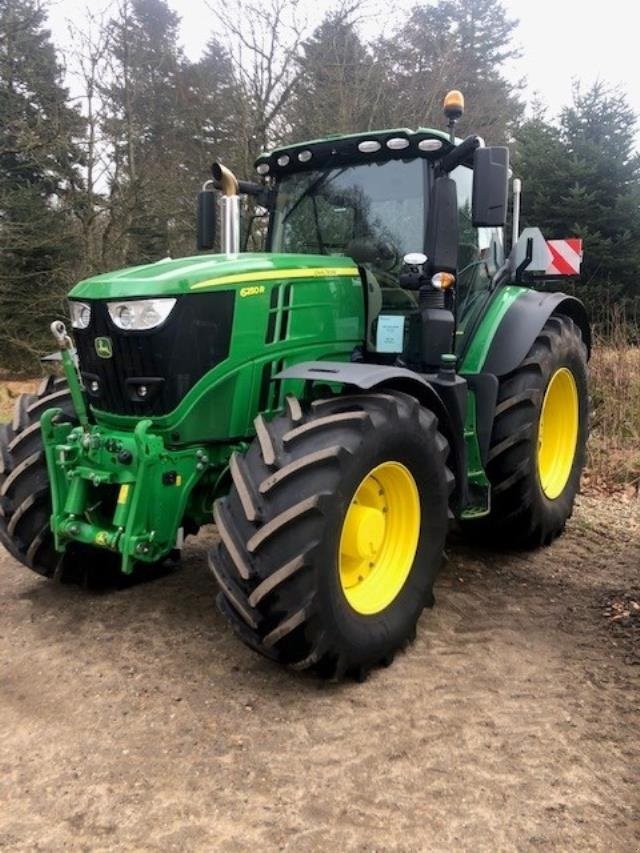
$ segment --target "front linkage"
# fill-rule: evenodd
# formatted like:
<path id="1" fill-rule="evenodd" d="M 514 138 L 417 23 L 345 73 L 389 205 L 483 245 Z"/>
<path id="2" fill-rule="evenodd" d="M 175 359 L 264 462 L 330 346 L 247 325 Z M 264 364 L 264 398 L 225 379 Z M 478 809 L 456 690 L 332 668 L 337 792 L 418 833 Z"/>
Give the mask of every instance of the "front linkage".
<path id="1" fill-rule="evenodd" d="M 210 520 L 211 503 L 224 472 L 230 451 L 201 446 L 178 450 L 168 448 L 162 437 L 151 432 L 152 421 L 146 418 L 138 423 L 133 433 L 116 431 L 90 423 L 80 382 L 71 353 L 72 344 L 63 324 L 58 322 L 51 327 L 61 350 L 62 362 L 79 425 L 60 421 L 61 409 L 55 408 L 46 411 L 41 418 L 43 441 L 50 481 L 52 506 L 51 525 L 56 551 L 63 552 L 71 540 L 106 549 L 121 555 L 121 572 L 130 575 L 136 562 L 154 563 L 164 558 L 175 547 L 181 547 L 183 535 L 182 521 L 186 516 L 195 526 Z"/>

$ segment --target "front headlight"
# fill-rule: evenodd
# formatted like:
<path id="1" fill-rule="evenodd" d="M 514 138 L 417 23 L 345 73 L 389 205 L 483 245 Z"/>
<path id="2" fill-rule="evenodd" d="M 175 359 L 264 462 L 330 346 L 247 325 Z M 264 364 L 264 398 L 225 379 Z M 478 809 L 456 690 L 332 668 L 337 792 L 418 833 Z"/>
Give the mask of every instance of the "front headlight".
<path id="1" fill-rule="evenodd" d="M 70 301 L 69 304 L 72 327 L 78 329 L 85 329 L 89 326 L 91 318 L 91 307 L 88 303 L 77 301 Z"/>
<path id="2" fill-rule="evenodd" d="M 107 303 L 108 311 L 112 321 L 119 328 L 125 330 L 138 331 L 156 328 L 166 321 L 176 302 L 176 298 L 162 298 L 160 299 L 152 299 L 111 302 Z"/>

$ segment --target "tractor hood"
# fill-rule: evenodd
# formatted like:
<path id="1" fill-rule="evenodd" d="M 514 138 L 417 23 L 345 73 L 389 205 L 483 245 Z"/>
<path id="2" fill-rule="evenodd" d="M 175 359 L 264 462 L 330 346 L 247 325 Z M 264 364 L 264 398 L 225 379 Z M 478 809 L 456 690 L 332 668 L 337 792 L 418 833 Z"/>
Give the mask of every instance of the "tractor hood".
<path id="1" fill-rule="evenodd" d="M 225 255 L 201 255 L 173 260 L 168 258 L 155 263 L 98 275 L 80 282 L 72 290 L 69 295 L 71 299 L 119 299 L 141 297 L 174 296 L 194 292 L 200 292 L 219 287 L 246 286 L 267 281 L 308 278 L 357 277 L 358 271 L 352 258 L 341 256 L 254 253 L 245 253 L 231 259 Z"/>

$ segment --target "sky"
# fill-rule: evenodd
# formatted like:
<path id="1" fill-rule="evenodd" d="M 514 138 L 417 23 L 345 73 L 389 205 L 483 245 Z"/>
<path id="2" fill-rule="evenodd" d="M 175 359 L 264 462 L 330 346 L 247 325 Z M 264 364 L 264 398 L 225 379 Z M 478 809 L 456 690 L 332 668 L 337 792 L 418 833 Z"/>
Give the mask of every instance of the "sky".
<path id="1" fill-rule="evenodd" d="M 632 7 L 627 0 L 610 0 L 605 4 L 592 4 L 562 0 L 502 0 L 508 15 L 520 21 L 514 40 L 521 47 L 522 57 L 507 70 L 511 80 L 526 79 L 525 95 L 530 101 L 536 93 L 549 105 L 548 117 L 552 118 L 571 100 L 572 80 L 580 80 L 585 88 L 598 79 L 623 88 L 633 109 L 640 115 L 640 64 L 637 34 Z M 183 46 L 187 55 L 194 60 L 198 58 L 214 26 L 214 21 L 205 0 L 168 0 L 182 18 L 181 31 Z M 368 12 L 362 20 L 363 33 L 370 39 L 387 32 L 401 21 L 403 11 L 416 4 L 410 0 L 396 0 L 391 4 L 382 0 L 368 0 Z M 68 44 L 67 21 L 71 19 L 79 23 L 88 0 L 54 0 L 50 4 L 49 20 L 56 43 L 63 45 Z M 318 21 L 329 5 L 321 0 L 302 0 L 307 5 L 310 22 Z M 93 0 L 92 8 L 104 5 Z M 640 148 L 640 127 L 637 138 Z"/>

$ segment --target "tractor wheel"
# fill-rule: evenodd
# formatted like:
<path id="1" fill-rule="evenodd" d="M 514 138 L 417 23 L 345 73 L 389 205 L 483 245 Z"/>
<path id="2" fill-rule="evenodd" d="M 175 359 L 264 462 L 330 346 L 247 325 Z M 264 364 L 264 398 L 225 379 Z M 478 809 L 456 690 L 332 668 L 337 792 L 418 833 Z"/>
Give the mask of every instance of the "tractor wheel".
<path id="1" fill-rule="evenodd" d="M 49 481 L 40 428 L 40 418 L 44 411 L 53 407 L 63 409 L 62 419 L 73 419 L 73 408 L 69 390 L 64 380 L 51 377 L 44 380 L 36 394 L 23 394 L 16 400 L 13 421 L 0 428 L 0 541 L 17 560 L 41 575 L 51 578 L 60 561 L 60 556 L 54 549 L 49 524 L 51 509 Z"/>
<path id="2" fill-rule="evenodd" d="M 482 539 L 491 544 L 525 549 L 548 545 L 563 532 L 567 519 L 571 516 L 584 462 L 588 425 L 587 353 L 579 328 L 569 317 L 557 315 L 549 318 L 524 360 L 515 370 L 501 379 L 487 468 L 487 473 L 492 485 L 492 507 L 489 517 L 466 524 L 471 531 L 479 533 Z"/>
<path id="3" fill-rule="evenodd" d="M 432 586 L 441 561 L 448 524 L 448 499 L 454 480 L 446 465 L 449 445 L 438 431 L 435 416 L 407 394 L 371 393 L 319 400 L 304 409 L 294 397 L 287 398 L 287 413 L 267 423 L 260 415 L 256 420 L 257 436 L 245 455 L 234 454 L 230 464 L 233 485 L 228 496 L 215 503 L 214 516 L 221 540 L 210 553 L 210 566 L 219 585 L 218 606 L 242 640 L 260 653 L 298 669 L 313 669 L 319 676 L 336 679 L 349 674 L 360 679 L 376 664 L 390 664 L 396 651 L 414 639 L 416 623 L 424 606 L 433 604 Z"/>

